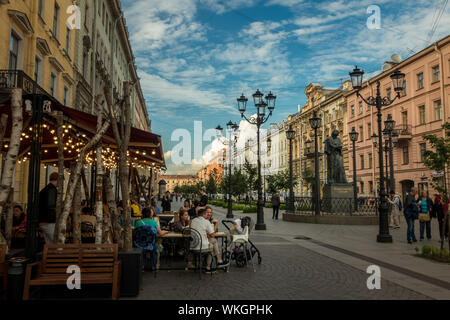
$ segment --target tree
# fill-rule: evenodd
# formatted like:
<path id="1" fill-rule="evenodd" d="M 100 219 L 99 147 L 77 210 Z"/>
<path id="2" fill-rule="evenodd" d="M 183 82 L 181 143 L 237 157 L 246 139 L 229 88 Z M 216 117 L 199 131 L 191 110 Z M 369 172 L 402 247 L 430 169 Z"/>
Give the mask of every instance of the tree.
<path id="1" fill-rule="evenodd" d="M 427 150 L 424 153 L 424 165 L 437 172 L 442 172 L 443 176 L 432 176 L 432 184 L 435 189 L 443 193 L 444 195 L 443 199 L 444 203 L 448 203 L 447 174 L 448 176 L 447 168 L 450 163 L 450 123 L 446 122 L 442 127 L 445 132 L 445 137 L 439 138 L 435 135 L 428 135 L 424 136 L 424 139 L 429 142 L 432 147 L 435 151 Z M 445 213 L 445 218 L 442 227 L 442 234 L 444 234 L 445 226 L 449 224 L 448 207 Z M 441 252 L 443 252 L 444 241 L 442 236 L 441 245 Z M 449 249 L 450 247 L 450 237 L 449 239 Z"/>
<path id="2" fill-rule="evenodd" d="M 206 183 L 205 187 L 206 189 L 206 193 L 211 194 L 216 194 L 217 192 L 217 187 L 216 180 L 213 175 L 212 173 L 211 173 L 207 182 Z"/>
<path id="3" fill-rule="evenodd" d="M 267 177 L 268 185 L 268 190 L 270 193 L 274 193 L 278 191 L 286 191 L 290 189 L 290 179 L 289 170 L 285 170 L 279 172 L 274 175 L 270 176 Z M 293 176 L 293 187 L 296 187 L 298 183 L 297 178 L 294 174 Z"/>
<path id="4" fill-rule="evenodd" d="M 249 163 L 247 159 L 246 158 L 244 165 L 245 179 L 247 183 L 248 187 L 248 191 L 254 191 L 258 189 L 258 174 L 257 167 Z"/>

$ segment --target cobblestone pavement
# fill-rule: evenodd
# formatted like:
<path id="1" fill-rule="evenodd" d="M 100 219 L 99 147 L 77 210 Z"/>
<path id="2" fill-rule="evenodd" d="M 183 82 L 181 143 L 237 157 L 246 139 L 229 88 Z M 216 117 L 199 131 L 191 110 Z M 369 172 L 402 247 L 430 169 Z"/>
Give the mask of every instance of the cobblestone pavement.
<path id="1" fill-rule="evenodd" d="M 251 235 L 251 239 L 262 253 L 262 265 L 256 265 L 256 273 L 251 266 L 240 269 L 233 264 L 230 272 L 220 272 L 212 276 L 203 274 L 200 280 L 198 274 L 191 271 L 160 271 L 155 279 L 152 273 L 146 272 L 143 277 L 143 287 L 141 293 L 136 299 L 164 300 L 169 299 L 181 300 L 216 299 L 240 299 L 263 300 L 294 299 L 419 299 L 429 299 L 429 297 L 384 279 L 381 282 L 381 290 L 368 290 L 366 284 L 369 274 L 350 265 L 341 262 L 301 246 L 301 240 L 289 240 L 284 236 L 275 234 L 290 234 L 289 229 L 284 233 L 279 231 L 275 232 L 255 232 Z M 219 218 L 224 218 L 224 211 L 217 209 L 214 214 Z M 296 224 L 286 223 L 292 226 Z"/>

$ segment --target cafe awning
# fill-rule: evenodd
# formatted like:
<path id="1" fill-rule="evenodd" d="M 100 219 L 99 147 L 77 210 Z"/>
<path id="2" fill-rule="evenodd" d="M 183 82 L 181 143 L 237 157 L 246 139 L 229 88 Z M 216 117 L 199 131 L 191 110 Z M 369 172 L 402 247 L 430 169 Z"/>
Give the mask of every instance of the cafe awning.
<path id="1" fill-rule="evenodd" d="M 42 133 L 41 163 L 51 165 L 57 165 L 58 159 L 58 148 L 56 130 L 56 121 L 53 111 L 62 111 L 64 118 L 64 152 L 65 166 L 68 168 L 72 162 L 78 159 L 79 153 L 82 148 L 95 134 L 97 130 L 97 116 L 93 115 L 71 108 L 60 105 L 52 101 L 51 108 L 51 112 L 44 112 L 42 127 Z M 137 167 L 148 167 L 165 168 L 164 155 L 162 145 L 161 136 L 153 133 L 135 128 L 131 128 L 130 142 L 128 150 L 130 163 Z M 104 164 L 108 167 L 114 167 L 116 163 L 116 159 L 118 155 L 117 147 L 111 126 L 102 139 Z M 31 128 L 29 125 L 31 121 L 31 111 L 26 110 L 25 97 L 23 109 L 23 118 L 24 124 L 19 155 L 19 161 L 26 161 L 30 155 L 30 138 Z M 0 114 L 8 114 L 8 124 L 6 129 L 2 151 L 7 151 L 11 132 L 11 109 L 10 105 L 0 106 Z M 86 159 L 88 164 L 95 161 L 95 151 L 92 151 Z"/>

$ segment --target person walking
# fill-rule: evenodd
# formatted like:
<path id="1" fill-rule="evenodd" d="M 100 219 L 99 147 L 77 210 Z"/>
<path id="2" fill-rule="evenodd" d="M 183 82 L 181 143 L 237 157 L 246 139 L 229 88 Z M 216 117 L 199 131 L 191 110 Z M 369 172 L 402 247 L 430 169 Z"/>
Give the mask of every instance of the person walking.
<path id="1" fill-rule="evenodd" d="M 170 196 L 170 192 L 168 190 L 162 200 L 161 204 L 163 212 L 170 212 L 171 210 L 171 203 L 172 201 Z"/>
<path id="2" fill-rule="evenodd" d="M 39 227 L 44 236 L 45 244 L 53 244 L 54 237 L 54 233 L 56 222 L 56 211 L 57 191 L 57 187 L 58 173 L 54 172 L 50 174 L 49 180 L 49 184 L 45 188 L 40 191 L 39 196 Z"/>
<path id="3" fill-rule="evenodd" d="M 273 210 L 273 215 L 272 219 L 274 219 L 278 220 L 279 209 L 281 200 L 280 199 L 280 194 L 281 193 L 277 192 L 276 193 L 272 195 L 271 201 Z"/>
<path id="4" fill-rule="evenodd" d="M 390 226 L 395 229 L 401 228 L 400 227 L 400 219 L 401 207 L 401 203 L 400 196 L 396 195 L 394 191 L 390 191 L 390 198 L 388 198 L 388 200 L 391 205 Z"/>
<path id="5" fill-rule="evenodd" d="M 448 236 L 448 225 L 444 226 L 444 229 L 443 226 L 444 222 L 445 214 L 447 210 L 447 206 L 444 203 L 442 192 L 438 194 L 436 194 L 433 205 L 433 207 L 431 215 L 433 218 L 437 218 L 439 226 L 440 241 L 447 238 Z"/>
<path id="6" fill-rule="evenodd" d="M 407 224 L 407 241 L 410 245 L 413 242 L 417 242 L 417 240 L 415 236 L 414 227 L 415 220 L 418 219 L 418 213 L 419 209 L 418 207 L 415 199 L 417 192 L 416 188 L 413 187 L 406 197 L 405 203 L 404 214 L 405 219 Z"/>
<path id="7" fill-rule="evenodd" d="M 417 201 L 419 208 L 419 212 L 420 234 L 420 241 L 424 241 L 424 233 L 426 227 L 426 232 L 427 240 L 431 240 L 431 215 L 430 213 L 432 209 L 433 203 L 431 199 L 429 198 L 428 193 L 428 192 L 424 190 L 421 192 L 421 196 Z"/>

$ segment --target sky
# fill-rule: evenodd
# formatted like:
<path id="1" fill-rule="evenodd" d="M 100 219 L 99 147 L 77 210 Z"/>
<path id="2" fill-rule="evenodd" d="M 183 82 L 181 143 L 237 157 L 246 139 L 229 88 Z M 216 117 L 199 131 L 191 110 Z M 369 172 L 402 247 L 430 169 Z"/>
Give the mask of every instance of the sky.
<path id="1" fill-rule="evenodd" d="M 141 84 L 152 124 L 152 132 L 162 136 L 168 174 L 193 174 L 223 146 L 210 134 L 219 123 L 223 128 L 229 120 L 238 123 L 242 130 L 254 134 L 254 127 L 243 122 L 238 111 L 236 99 L 243 93 L 250 99 L 247 108 L 249 117 L 256 112 L 250 96 L 258 89 L 267 94 L 270 90 L 277 96 L 276 109 L 267 124 L 279 122 L 296 112 L 306 101 L 304 90 L 311 83 L 319 83 L 328 88 L 337 88 L 349 78 L 348 73 L 357 65 L 365 69 L 367 78 L 380 73 L 382 65 L 394 54 L 399 54 L 405 59 L 450 34 L 450 7 L 447 0 L 335 0 L 331 1 L 279 0 L 123 0 L 122 2 L 134 52 Z M 369 28 L 368 23 L 375 12 L 367 10 L 372 4 L 380 7 L 380 29 Z M 180 153 L 191 161 L 180 164 L 173 155 L 180 149 L 180 142 L 190 146 Z"/>

